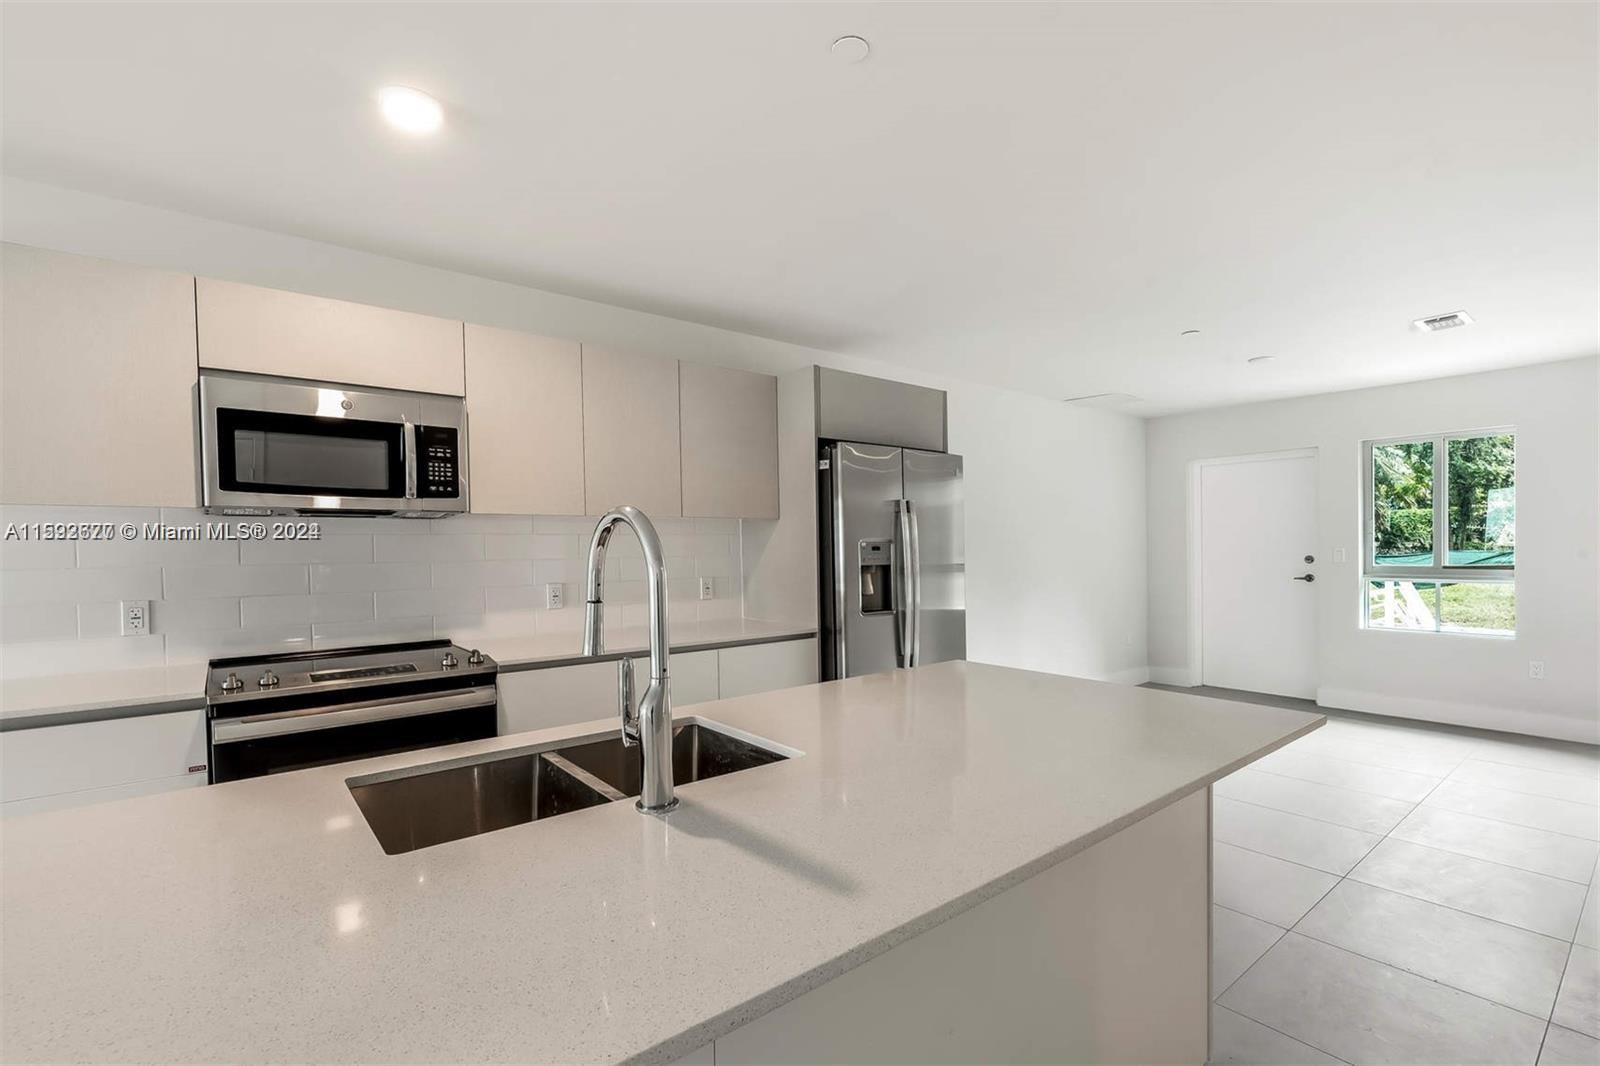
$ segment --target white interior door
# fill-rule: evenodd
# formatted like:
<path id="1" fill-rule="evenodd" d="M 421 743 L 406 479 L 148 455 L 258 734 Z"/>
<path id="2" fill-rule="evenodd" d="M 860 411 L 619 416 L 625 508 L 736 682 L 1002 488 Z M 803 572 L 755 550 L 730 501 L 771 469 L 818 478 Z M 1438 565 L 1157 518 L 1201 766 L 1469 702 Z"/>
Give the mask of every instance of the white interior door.
<path id="1" fill-rule="evenodd" d="M 1316 563 L 1305 560 L 1314 554 L 1315 459 L 1310 456 L 1216 462 L 1200 466 L 1201 682 L 1206 685 L 1307 698 L 1315 695 L 1315 589 Z"/>

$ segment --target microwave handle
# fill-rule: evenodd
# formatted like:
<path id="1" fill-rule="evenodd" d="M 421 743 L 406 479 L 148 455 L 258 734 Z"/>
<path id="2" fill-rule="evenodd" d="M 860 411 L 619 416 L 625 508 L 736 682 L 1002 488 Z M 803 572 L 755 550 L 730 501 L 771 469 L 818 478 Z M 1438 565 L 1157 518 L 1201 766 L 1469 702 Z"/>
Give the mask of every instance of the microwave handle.
<path id="1" fill-rule="evenodd" d="M 406 420 L 402 421 L 405 458 L 405 499 L 414 500 L 418 497 L 417 484 L 417 439 L 418 427 Z"/>

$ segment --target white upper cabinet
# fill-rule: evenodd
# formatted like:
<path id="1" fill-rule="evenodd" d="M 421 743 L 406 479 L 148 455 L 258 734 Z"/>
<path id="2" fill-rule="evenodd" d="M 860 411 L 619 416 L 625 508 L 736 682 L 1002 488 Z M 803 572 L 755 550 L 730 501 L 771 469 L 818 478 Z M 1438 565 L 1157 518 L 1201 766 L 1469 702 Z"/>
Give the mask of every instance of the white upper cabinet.
<path id="1" fill-rule="evenodd" d="M 470 499 L 473 512 L 507 514 L 584 515 L 584 469 L 582 357 L 579 343 L 470 324 L 465 327 L 466 378 L 470 448 Z"/>
<path id="2" fill-rule="evenodd" d="M 380 387 L 460 396 L 464 394 L 463 323 L 413 313 L 200 277 L 196 284 L 199 360 L 200 366 L 354 385 Z"/>
<path id="3" fill-rule="evenodd" d="M 197 379 L 193 277 L 11 244 L 3 246 L 3 353 L 0 357 L 0 501 L 21 504 L 118 505 L 193 507 L 198 504 L 195 394 Z"/>
<path id="4" fill-rule="evenodd" d="M 678 363 L 673 360 L 619 353 L 583 345 L 584 466 L 587 510 L 596 515 L 622 503 L 634 505 L 652 517 L 679 516 L 683 513 L 680 468 Z"/>
<path id="5" fill-rule="evenodd" d="M 777 378 L 768 375 L 683 361 L 679 366 L 680 384 L 683 514 L 687 517 L 779 518 Z"/>

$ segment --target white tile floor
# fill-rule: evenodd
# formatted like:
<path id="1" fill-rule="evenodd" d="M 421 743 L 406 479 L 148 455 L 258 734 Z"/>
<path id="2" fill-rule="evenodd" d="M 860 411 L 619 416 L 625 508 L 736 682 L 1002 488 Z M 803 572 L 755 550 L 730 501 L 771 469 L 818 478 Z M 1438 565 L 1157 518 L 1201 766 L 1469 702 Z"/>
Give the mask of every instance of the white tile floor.
<path id="1" fill-rule="evenodd" d="M 1600 752 L 1593 748 L 1360 716 L 1332 716 L 1324 728 L 1218 783 L 1214 792 L 1213 1061 L 1219 1063 L 1600 1063 L 1600 941 L 1596 878 L 1600 849 Z"/>

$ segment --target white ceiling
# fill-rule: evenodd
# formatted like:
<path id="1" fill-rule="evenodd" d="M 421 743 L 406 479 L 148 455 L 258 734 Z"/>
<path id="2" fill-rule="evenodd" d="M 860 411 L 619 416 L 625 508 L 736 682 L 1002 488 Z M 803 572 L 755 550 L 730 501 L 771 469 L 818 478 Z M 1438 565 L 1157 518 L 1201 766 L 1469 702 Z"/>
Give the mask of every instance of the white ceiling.
<path id="1" fill-rule="evenodd" d="M 1598 8 L 1593 4 L 584 4 L 6 4 L 3 12 L 4 169 L 24 177 L 1045 395 L 1136 393 L 1150 412 L 1420 378 L 1597 352 Z M 410 141 L 380 126 L 371 94 L 386 83 L 414 84 L 445 101 L 447 129 L 431 141 Z M 1479 325 L 1434 336 L 1409 330 L 1410 319 L 1465 307 Z M 830 58 L 829 42 L 850 32 L 872 40 L 871 59 L 851 67 Z"/>

